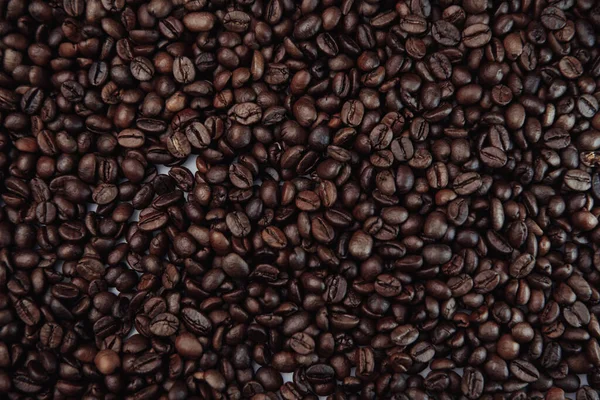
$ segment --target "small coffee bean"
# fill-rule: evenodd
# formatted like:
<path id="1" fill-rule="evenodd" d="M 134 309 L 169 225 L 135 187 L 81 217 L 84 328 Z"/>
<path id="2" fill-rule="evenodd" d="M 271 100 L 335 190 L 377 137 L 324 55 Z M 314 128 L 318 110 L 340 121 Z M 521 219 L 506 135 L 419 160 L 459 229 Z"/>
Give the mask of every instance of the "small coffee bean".
<path id="1" fill-rule="evenodd" d="M 491 30 L 489 26 L 484 24 L 473 24 L 464 29 L 462 33 L 462 43 L 469 48 L 478 48 L 482 47 L 488 43 L 491 39 L 492 35 Z"/>
<path id="2" fill-rule="evenodd" d="M 133 59 L 130 64 L 130 70 L 133 77 L 139 81 L 147 81 L 151 80 L 154 75 L 155 71 L 154 67 L 148 59 L 144 57 L 138 56 Z"/>

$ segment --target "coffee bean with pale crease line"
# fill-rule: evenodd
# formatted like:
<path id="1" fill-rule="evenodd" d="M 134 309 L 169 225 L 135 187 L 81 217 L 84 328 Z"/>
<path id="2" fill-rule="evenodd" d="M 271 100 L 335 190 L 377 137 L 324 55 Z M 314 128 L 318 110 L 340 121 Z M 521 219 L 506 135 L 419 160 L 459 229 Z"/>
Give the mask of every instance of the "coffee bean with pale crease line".
<path id="1" fill-rule="evenodd" d="M 145 142 L 145 137 L 144 133 L 140 130 L 136 129 L 126 129 L 119 132 L 117 138 L 119 145 L 128 148 L 138 148 L 143 146 Z"/>
<path id="2" fill-rule="evenodd" d="M 479 48 L 485 46 L 491 39 L 492 35 L 491 30 L 489 26 L 484 24 L 473 24 L 464 29 L 462 33 L 462 42 L 466 47 L 471 48 Z"/>
<path id="3" fill-rule="evenodd" d="M 229 110 L 228 115 L 237 122 L 243 125 L 251 125 L 256 123 L 260 121 L 262 117 L 262 112 L 260 108 L 257 104 L 251 103 L 241 103 L 236 105 Z"/>
<path id="4" fill-rule="evenodd" d="M 163 337 L 169 336 L 175 334 L 179 328 L 179 321 L 177 317 L 172 314 L 166 313 L 162 313 L 153 318 L 150 324 L 149 329 L 152 334 Z"/>
<path id="5" fill-rule="evenodd" d="M 141 81 L 149 81 L 154 76 L 155 70 L 153 64 L 147 58 L 140 56 L 133 58 L 130 64 L 130 70 L 132 75 L 136 80 Z"/>
<path id="6" fill-rule="evenodd" d="M 185 84 L 193 82 L 195 78 L 196 73 L 194 64 L 189 58 L 184 56 L 180 56 L 175 58 L 173 62 L 173 75 L 176 81 Z"/>
<path id="7" fill-rule="evenodd" d="M 467 367 L 464 371 L 461 382 L 461 391 L 467 398 L 472 399 L 478 399 L 482 395 L 484 388 L 485 380 L 483 374 L 477 369 L 471 367 Z"/>
<path id="8" fill-rule="evenodd" d="M 250 16 L 244 12 L 240 11 L 231 11 L 224 15 L 223 20 L 223 24 L 228 31 L 240 33 L 247 31 L 250 24 L 251 20 Z"/>
<path id="9" fill-rule="evenodd" d="M 399 25 L 402 30 L 410 34 L 419 34 L 424 33 L 427 29 L 428 25 L 426 20 L 422 17 L 417 15 L 412 15 L 410 14 L 400 18 L 400 23 Z"/>
<path id="10" fill-rule="evenodd" d="M 441 20 L 434 23 L 431 29 L 433 39 L 438 43 L 444 46 L 453 46 L 457 45 L 460 41 L 461 35 L 458 29 L 451 23 L 445 20 Z"/>

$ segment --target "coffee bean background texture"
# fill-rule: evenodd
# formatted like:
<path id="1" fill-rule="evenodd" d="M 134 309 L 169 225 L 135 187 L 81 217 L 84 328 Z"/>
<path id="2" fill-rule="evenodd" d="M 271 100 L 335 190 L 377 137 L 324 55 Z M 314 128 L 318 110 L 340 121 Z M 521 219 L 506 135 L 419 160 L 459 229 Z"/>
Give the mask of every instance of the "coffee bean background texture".
<path id="1" fill-rule="evenodd" d="M 600 1 L 589 0 L 0 0 L 0 399 L 170 400 L 203 399 L 301 400 L 600 399 Z"/>

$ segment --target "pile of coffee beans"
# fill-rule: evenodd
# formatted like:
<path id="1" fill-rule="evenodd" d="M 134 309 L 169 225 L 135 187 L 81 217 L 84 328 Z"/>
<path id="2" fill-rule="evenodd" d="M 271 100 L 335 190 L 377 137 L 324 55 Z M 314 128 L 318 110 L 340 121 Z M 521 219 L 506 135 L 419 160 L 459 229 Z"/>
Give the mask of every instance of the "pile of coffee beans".
<path id="1" fill-rule="evenodd" d="M 600 173 L 600 2 L 593 0 L 0 0 L 0 399 L 170 400 L 433 399 L 600 399 Z"/>

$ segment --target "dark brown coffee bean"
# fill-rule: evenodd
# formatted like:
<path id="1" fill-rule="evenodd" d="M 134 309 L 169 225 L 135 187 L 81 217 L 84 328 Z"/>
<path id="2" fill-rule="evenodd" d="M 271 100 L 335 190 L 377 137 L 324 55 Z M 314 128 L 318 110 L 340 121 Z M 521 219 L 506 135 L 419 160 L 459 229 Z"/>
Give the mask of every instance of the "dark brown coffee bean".
<path id="1" fill-rule="evenodd" d="M 83 99 L 84 94 L 84 90 L 82 86 L 77 81 L 69 80 L 62 83 L 61 88 L 61 94 L 69 101 L 73 102 L 77 102 Z"/>
<path id="2" fill-rule="evenodd" d="M 24 323 L 29 326 L 34 326 L 40 321 L 41 315 L 40 309 L 37 306 L 37 305 L 27 298 L 23 298 L 16 301 L 14 305 L 16 313 L 20 320 Z"/>
<path id="3" fill-rule="evenodd" d="M 453 183 L 453 187 L 457 194 L 462 195 L 468 195 L 476 191 L 482 185 L 482 181 L 480 175 L 474 172 L 468 172 L 457 176 Z"/>
<path id="4" fill-rule="evenodd" d="M 195 72 L 195 68 L 193 62 L 189 58 L 184 56 L 180 56 L 175 58 L 173 62 L 173 75 L 176 81 L 182 83 L 186 84 L 194 81 L 196 73 Z"/>
<path id="5" fill-rule="evenodd" d="M 223 18 L 223 24 L 228 31 L 236 32 L 241 33 L 247 31 L 251 21 L 251 19 L 249 15 L 241 11 L 229 11 Z"/>
<path id="6" fill-rule="evenodd" d="M 121 364 L 121 360 L 118 355 L 114 350 L 108 349 L 104 349 L 97 353 L 94 359 L 95 365 L 99 372 L 105 375 L 109 375 L 115 372 L 119 368 Z"/>
<path id="7" fill-rule="evenodd" d="M 190 143 L 185 133 L 180 131 L 178 131 L 169 136 L 167 140 L 167 149 L 170 154 L 177 158 L 184 158 L 188 156 L 192 151 Z"/>
<path id="8" fill-rule="evenodd" d="M 525 382 L 536 382 L 539 378 L 539 372 L 535 366 L 529 362 L 524 360 L 518 360 L 518 359 L 511 362 L 509 368 L 511 372 L 516 378 Z"/>
<path id="9" fill-rule="evenodd" d="M 553 6 L 549 6 L 551 7 L 544 8 L 541 13 L 540 19 L 543 25 L 547 28 L 551 30 L 558 30 L 563 28 L 566 24 L 566 18 L 562 10 Z"/>
<path id="10" fill-rule="evenodd" d="M 589 94 L 584 94 L 578 98 L 577 103 L 577 108 L 581 115 L 586 118 L 591 118 L 595 116 L 598 112 L 599 108 L 598 102 L 596 98 Z"/>
<path id="11" fill-rule="evenodd" d="M 248 276 L 250 272 L 249 267 L 247 263 L 242 257 L 235 253 L 229 253 L 223 260 L 223 269 L 227 275 L 233 278 L 244 278 Z"/>
<path id="12" fill-rule="evenodd" d="M 343 122 L 348 125 L 354 127 L 358 126 L 362 122 L 364 115 L 364 106 L 362 102 L 358 100 L 353 100 L 345 103 L 342 108 L 342 112 L 341 117 Z"/>
<path id="13" fill-rule="evenodd" d="M 179 327 L 179 321 L 177 317 L 171 314 L 167 313 L 161 313 L 152 319 L 149 326 L 149 329 L 152 334 L 163 337 L 166 336 L 170 336 L 176 333 Z"/>
<path id="14" fill-rule="evenodd" d="M 510 275 L 516 278 L 522 278 L 530 274 L 535 266 L 535 260 L 533 256 L 529 254 L 522 254 L 513 261 L 510 266 Z"/>
<path id="15" fill-rule="evenodd" d="M 548 148 L 553 149 L 562 149 L 568 146 L 571 142 L 571 138 L 569 134 L 564 130 L 560 128 L 552 128 L 546 132 L 543 137 L 545 143 Z"/>
<path id="16" fill-rule="evenodd" d="M 461 382 L 461 391 L 467 398 L 471 399 L 475 399 L 480 398 L 483 392 L 485 382 L 483 374 L 478 370 L 472 367 L 467 367 L 464 371 Z"/>
<path id="17" fill-rule="evenodd" d="M 591 187 L 591 176 L 587 172 L 577 169 L 566 171 L 563 179 L 566 187 L 571 190 L 576 191 L 588 191 Z"/>
<path id="18" fill-rule="evenodd" d="M 400 28 L 405 32 L 412 34 L 419 34 L 425 32 L 427 29 L 427 21 L 423 17 L 416 15 L 412 15 L 408 15 L 400 18 Z"/>
<path id="19" fill-rule="evenodd" d="M 401 325 L 393 330 L 391 333 L 391 340 L 396 344 L 401 346 L 405 346 L 409 345 L 417 340 L 419 336 L 419 332 L 414 326 L 410 325 Z"/>
<path id="20" fill-rule="evenodd" d="M 133 59 L 130 64 L 130 70 L 133 77 L 139 81 L 149 81 L 154 76 L 155 70 L 152 64 L 147 58 L 139 56 L 134 58 Z"/>
<path id="21" fill-rule="evenodd" d="M 260 108 L 257 104 L 251 103 L 241 103 L 236 105 L 230 109 L 229 113 L 230 117 L 240 124 L 245 125 L 251 125 L 256 123 L 260 121 L 262 117 L 262 112 Z"/>
<path id="22" fill-rule="evenodd" d="M 457 45 L 460 41 L 461 35 L 458 29 L 453 25 L 449 22 L 445 20 L 439 20 L 433 24 L 431 30 L 433 39 L 438 43 L 444 46 L 453 46 Z"/>
<path id="23" fill-rule="evenodd" d="M 306 355 L 312 353 L 315 349 L 315 342 L 311 337 L 304 333 L 295 333 L 290 339 L 290 346 L 296 353 Z"/>
<path id="24" fill-rule="evenodd" d="M 484 24 L 473 24 L 464 29 L 462 33 L 462 43 L 469 48 L 479 48 L 485 46 L 491 39 L 492 35 L 491 30 L 489 26 Z"/>
<path id="25" fill-rule="evenodd" d="M 211 321 L 204 315 L 199 311 L 189 307 L 186 307 L 181 310 L 182 321 L 188 330 L 192 332 L 197 335 L 204 336 L 209 335 L 213 327 Z"/>
<path id="26" fill-rule="evenodd" d="M 487 147 L 481 149 L 480 156 L 482 162 L 487 166 L 491 168 L 500 168 L 507 164 L 508 159 L 505 153 L 500 149 L 496 147 Z"/>
<path id="27" fill-rule="evenodd" d="M 559 61 L 558 66 L 560 71 L 562 75 L 568 79 L 575 79 L 583 74 L 583 68 L 580 61 L 576 58 L 572 56 L 565 56 Z"/>
<path id="28" fill-rule="evenodd" d="M 120 131 L 117 138 L 120 145 L 127 148 L 138 148 L 143 146 L 145 142 L 145 136 L 143 132 L 139 130 L 135 129 L 127 129 Z"/>

